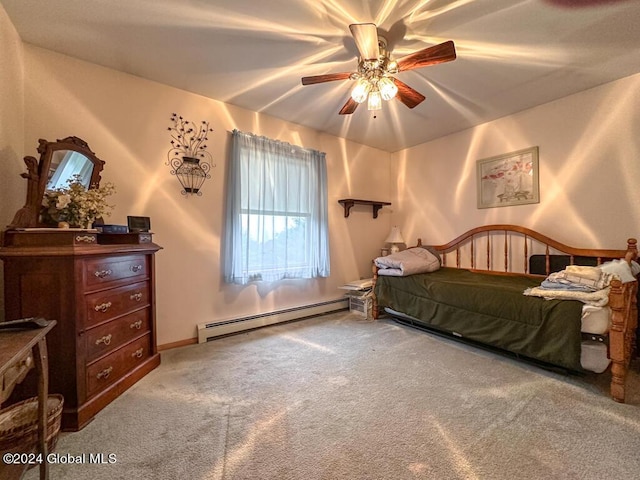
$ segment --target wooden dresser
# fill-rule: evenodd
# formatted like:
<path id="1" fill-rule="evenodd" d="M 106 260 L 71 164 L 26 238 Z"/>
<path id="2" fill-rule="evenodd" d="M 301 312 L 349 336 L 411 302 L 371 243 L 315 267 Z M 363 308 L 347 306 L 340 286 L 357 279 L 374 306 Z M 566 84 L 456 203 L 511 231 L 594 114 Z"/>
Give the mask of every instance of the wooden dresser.
<path id="1" fill-rule="evenodd" d="M 155 319 L 155 282 L 154 255 L 161 247 L 153 243 L 151 234 L 104 235 L 88 231 L 31 229 L 24 231 L 7 231 L 4 235 L 4 247 L 0 248 L 0 258 L 4 263 L 6 320 L 36 316 L 58 320 L 58 325 L 47 337 L 49 353 L 50 392 L 63 394 L 65 400 L 62 421 L 62 430 L 73 431 L 81 429 L 102 409 L 133 384 L 161 363 L 157 350 Z"/>

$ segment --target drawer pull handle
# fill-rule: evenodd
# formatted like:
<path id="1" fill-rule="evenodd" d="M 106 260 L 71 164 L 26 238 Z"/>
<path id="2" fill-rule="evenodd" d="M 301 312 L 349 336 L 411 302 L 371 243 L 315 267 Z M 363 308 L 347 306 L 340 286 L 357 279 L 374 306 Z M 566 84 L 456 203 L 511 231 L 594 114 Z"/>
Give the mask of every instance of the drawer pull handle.
<path id="1" fill-rule="evenodd" d="M 136 273 L 142 270 L 143 266 L 139 264 L 138 264 L 130 266 L 130 270 L 135 273 Z"/>
<path id="2" fill-rule="evenodd" d="M 142 358 L 144 350 L 144 348 L 141 348 L 133 352 L 131 356 L 137 358 Z"/>
<path id="3" fill-rule="evenodd" d="M 103 344 L 109 346 L 112 338 L 112 334 L 108 334 L 96 340 L 95 344 L 98 345 L 100 345 L 101 343 L 105 343 Z"/>
<path id="4" fill-rule="evenodd" d="M 137 321 L 131 324 L 130 323 L 130 328 L 133 329 L 138 329 L 138 331 L 141 327 L 143 322 L 141 321 L 143 320 L 137 320 Z"/>
<path id="5" fill-rule="evenodd" d="M 32 362 L 32 358 L 30 354 L 29 356 L 28 356 L 22 360 L 16 365 L 17 369 L 22 370 L 27 370 L 31 368 Z"/>
<path id="6" fill-rule="evenodd" d="M 113 367 L 109 367 L 103 370 L 96 375 L 96 377 L 98 380 L 103 379 L 107 379 L 113 370 Z"/>
<path id="7" fill-rule="evenodd" d="M 95 243 L 96 241 L 96 237 L 91 235 L 77 235 L 75 238 L 76 242 L 81 243 Z"/>
<path id="8" fill-rule="evenodd" d="M 142 298 L 142 293 L 138 292 L 137 293 L 131 294 L 130 297 L 131 300 L 140 301 Z"/>
<path id="9" fill-rule="evenodd" d="M 111 275 L 113 273 L 111 269 L 105 269 L 107 270 L 103 270 L 95 271 L 94 275 L 98 278 L 102 278 L 101 279 Z"/>
<path id="10" fill-rule="evenodd" d="M 96 305 L 94 309 L 97 313 L 99 311 L 104 313 L 105 312 L 112 306 L 112 303 L 110 302 L 106 302 L 99 305 Z"/>

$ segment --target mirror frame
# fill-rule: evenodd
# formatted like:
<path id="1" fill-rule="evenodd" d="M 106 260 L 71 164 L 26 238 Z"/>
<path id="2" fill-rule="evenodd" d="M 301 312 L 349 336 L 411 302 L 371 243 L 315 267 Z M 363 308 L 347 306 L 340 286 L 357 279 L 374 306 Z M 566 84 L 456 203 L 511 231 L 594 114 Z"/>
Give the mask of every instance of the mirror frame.
<path id="1" fill-rule="evenodd" d="M 27 180 L 27 197 L 25 205 L 16 213 L 13 220 L 7 229 L 45 227 L 40 222 L 40 213 L 48 178 L 48 173 L 54 153 L 61 150 L 71 150 L 85 155 L 94 164 L 89 188 L 95 188 L 99 187 L 102 172 L 105 162 L 97 157 L 84 140 L 74 136 L 71 136 L 52 142 L 40 138 L 37 150 L 40 155 L 39 161 L 34 157 L 25 155 L 24 159 L 28 172 L 20 175 Z"/>

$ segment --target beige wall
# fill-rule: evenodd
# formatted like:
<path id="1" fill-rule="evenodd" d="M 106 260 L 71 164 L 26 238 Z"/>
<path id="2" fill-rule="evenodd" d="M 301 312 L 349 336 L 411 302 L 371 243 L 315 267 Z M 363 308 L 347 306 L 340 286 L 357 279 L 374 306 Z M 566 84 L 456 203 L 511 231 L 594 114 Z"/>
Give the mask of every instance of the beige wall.
<path id="1" fill-rule="evenodd" d="M 393 154 L 392 164 L 397 178 L 398 209 L 401 213 L 396 219 L 409 239 L 421 237 L 428 243 L 445 243 L 473 227 L 493 223 L 510 223 L 524 225 L 570 245 L 587 248 L 626 248 L 627 237 L 640 237 L 640 75 L 635 75 L 543 105 L 452 135 Z M 484 209 L 476 209 L 476 161 L 532 146 L 539 146 L 540 184 L 540 204 Z"/>
<path id="2" fill-rule="evenodd" d="M 0 4 L 0 229 L 10 223 L 16 210 L 24 204 L 26 193 L 26 182 L 19 181 L 19 174 L 26 170 L 22 159 L 23 155 L 24 133 L 23 129 L 24 119 L 24 91 L 23 87 L 24 65 L 22 43 L 13 25 L 7 16 L 4 8 Z M 4 320 L 4 298 L 0 294 L 0 321 Z M 0 271 L 0 291 L 3 290 L 2 275 Z"/>
<path id="3" fill-rule="evenodd" d="M 353 197 L 389 201 L 391 194 L 389 154 L 264 115 L 31 46 L 25 44 L 25 153 L 34 155 L 38 137 L 51 140 L 71 135 L 83 138 L 97 155 L 107 162 L 102 179 L 116 184 L 115 213 L 106 221 L 126 225 L 126 215 L 150 216 L 155 241 L 164 248 L 157 256 L 157 312 L 159 345 L 195 337 L 198 323 L 270 311 L 338 298 L 344 293 L 336 287 L 347 281 L 370 276 L 370 259 L 377 254 L 390 228 L 391 209 L 385 208 L 374 221 L 370 210 L 355 208 L 347 220 L 337 199 Z M 227 155 L 230 133 L 234 128 L 326 152 L 328 165 L 331 277 L 327 279 L 232 287 L 222 282 L 220 258 Z M 165 164 L 170 138 L 167 130 L 173 111 L 192 121 L 209 120 L 213 129 L 209 143 L 216 167 L 212 171 L 212 178 L 204 184 L 202 197 L 188 198 L 180 194 L 180 186 Z"/>
<path id="4" fill-rule="evenodd" d="M 71 135 L 82 137 L 106 163 L 103 179 L 117 184 L 116 209 L 109 222 L 125 224 L 127 214 L 151 216 L 156 241 L 165 248 L 157 255 L 158 337 L 160 345 L 194 337 L 197 323 L 312 303 L 341 296 L 337 287 L 348 280 L 369 276 L 370 258 L 376 255 L 392 224 L 400 224 L 407 240 L 420 236 L 430 243 L 442 243 L 474 226 L 489 223 L 514 223 L 528 226 L 564 242 L 586 247 L 622 247 L 627 236 L 638 236 L 640 228 L 640 161 L 640 75 L 636 75 L 391 155 L 267 116 L 23 44 L 0 5 L 0 222 L 8 223 L 25 198 L 26 183 L 18 177 L 24 169 L 22 155 L 36 155 L 37 138 L 55 139 Z M 230 131 L 235 128 L 327 152 L 332 263 L 332 278 L 314 281 L 288 281 L 272 285 L 230 286 L 221 281 L 220 239 L 222 232 L 226 161 Z M 540 204 L 477 210 L 475 161 L 535 145 L 540 147 Z M 199 198 L 185 198 L 179 194 L 179 185 L 165 164 L 170 114 L 175 111 L 194 121 L 208 119 L 214 129 L 210 148 L 217 165 Z M 394 202 L 373 221 L 370 209 L 355 207 L 347 220 L 336 200 L 347 197 L 364 198 Z"/>

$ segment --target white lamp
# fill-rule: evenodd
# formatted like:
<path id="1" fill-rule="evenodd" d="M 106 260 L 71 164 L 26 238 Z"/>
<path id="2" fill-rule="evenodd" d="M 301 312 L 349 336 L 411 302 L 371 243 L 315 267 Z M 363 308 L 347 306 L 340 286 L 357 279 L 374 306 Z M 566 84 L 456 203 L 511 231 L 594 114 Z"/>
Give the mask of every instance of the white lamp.
<path id="1" fill-rule="evenodd" d="M 390 252 L 393 254 L 399 252 L 398 244 L 402 244 L 405 243 L 400 230 L 398 226 L 393 226 L 388 236 L 384 242 L 391 244 Z"/>

